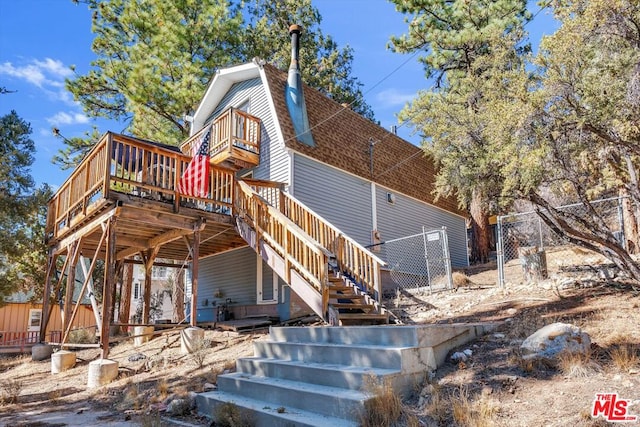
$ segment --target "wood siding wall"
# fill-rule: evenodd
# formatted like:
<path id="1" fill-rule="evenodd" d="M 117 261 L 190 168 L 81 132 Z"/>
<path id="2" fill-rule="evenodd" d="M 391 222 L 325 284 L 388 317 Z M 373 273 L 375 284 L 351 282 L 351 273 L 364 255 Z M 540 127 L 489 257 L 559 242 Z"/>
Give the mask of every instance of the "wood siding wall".
<path id="1" fill-rule="evenodd" d="M 383 187 L 376 186 L 377 228 L 381 235 L 381 240 L 385 241 L 421 233 L 423 225 L 427 229 L 438 229 L 446 226 L 452 267 L 462 267 L 468 265 L 465 218 L 456 215 Z M 393 194 L 395 199 L 393 204 L 387 201 L 387 193 Z"/>
<path id="2" fill-rule="evenodd" d="M 371 182 L 359 178 L 301 155 L 294 155 L 294 196 L 365 247 L 371 244 L 371 233 L 373 229 L 371 201 Z M 464 218 L 402 194 L 376 185 L 376 200 L 377 228 L 381 235 L 383 241 L 407 236 L 422 232 L 422 225 L 429 229 L 447 226 L 452 266 L 467 266 L 466 226 Z M 394 194 L 396 201 L 392 204 L 387 202 L 387 192 Z"/>
<path id="3" fill-rule="evenodd" d="M 312 210 L 324 218 L 359 243 L 365 246 L 371 244 L 372 219 L 371 198 L 371 188 L 369 182 L 350 174 L 345 173 L 337 169 L 320 163 L 304 156 L 294 154 L 294 187 L 293 191 L 294 197 L 304 203 Z"/>
<path id="4" fill-rule="evenodd" d="M 256 303 L 256 284 L 257 280 L 256 269 L 257 263 L 256 254 L 249 246 L 202 259 L 199 264 L 199 280 L 198 303 L 197 307 L 199 320 L 205 321 L 215 313 L 217 305 L 223 304 L 228 297 L 232 300 L 231 307 L 241 305 L 251 305 Z M 219 297 L 215 296 L 219 291 L 223 295 Z"/>
<path id="5" fill-rule="evenodd" d="M 0 308 L 0 331 L 27 331 L 29 319 L 29 309 L 42 309 L 42 304 L 16 303 L 10 303 Z M 87 327 L 95 326 L 95 319 L 90 304 L 89 306 L 81 305 L 79 310 L 73 323 L 74 328 Z M 62 324 L 59 306 L 54 306 L 48 326 L 47 332 L 54 331 L 60 331 L 62 328 Z"/>

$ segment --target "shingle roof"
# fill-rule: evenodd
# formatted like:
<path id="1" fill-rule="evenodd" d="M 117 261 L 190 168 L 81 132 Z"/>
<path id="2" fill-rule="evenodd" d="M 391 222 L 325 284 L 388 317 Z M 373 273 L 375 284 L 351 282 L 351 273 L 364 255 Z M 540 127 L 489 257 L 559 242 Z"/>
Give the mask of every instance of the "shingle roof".
<path id="1" fill-rule="evenodd" d="M 297 141 L 284 96 L 287 74 L 268 64 L 264 64 L 264 70 L 286 146 L 293 150 L 366 179 L 371 179 L 369 150 L 370 138 L 377 142 L 374 147 L 373 181 L 379 184 L 457 214 L 466 215 L 459 209 L 455 198 L 441 198 L 435 203 L 433 194 L 436 170 L 433 161 L 425 156 L 420 148 L 415 146 L 358 114 L 336 102 L 309 86 L 304 85 L 304 93 L 311 130 L 316 146 L 311 147 Z"/>

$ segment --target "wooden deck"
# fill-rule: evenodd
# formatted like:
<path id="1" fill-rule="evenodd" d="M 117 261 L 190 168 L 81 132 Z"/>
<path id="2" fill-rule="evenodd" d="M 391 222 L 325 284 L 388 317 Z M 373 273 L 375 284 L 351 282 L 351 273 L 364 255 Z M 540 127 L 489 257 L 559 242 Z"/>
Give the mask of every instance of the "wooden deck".
<path id="1" fill-rule="evenodd" d="M 55 254 L 65 253 L 71 242 L 80 240 L 82 253 L 93 253 L 100 246 L 104 223 L 111 218 L 115 219 L 117 261 L 157 247 L 156 257 L 183 262 L 189 258 L 189 246 L 184 240 L 196 230 L 200 230 L 200 256 L 205 256 L 247 244 L 235 231 L 232 216 L 234 183 L 235 179 L 233 170 L 212 166 L 210 180 L 210 198 L 195 198 L 182 195 L 177 191 L 178 181 L 190 158 L 171 148 L 108 132 L 50 201 L 46 231 L 49 245 Z M 99 258 L 104 259 L 104 248 L 98 252 Z"/>

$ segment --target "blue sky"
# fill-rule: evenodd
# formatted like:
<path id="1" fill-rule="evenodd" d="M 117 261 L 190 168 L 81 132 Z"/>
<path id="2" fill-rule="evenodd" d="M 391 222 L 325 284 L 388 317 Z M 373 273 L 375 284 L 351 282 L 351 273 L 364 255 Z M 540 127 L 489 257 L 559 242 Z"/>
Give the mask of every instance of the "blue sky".
<path id="1" fill-rule="evenodd" d="M 76 5 L 70 0 L 0 0 L 0 85 L 17 92 L 0 96 L 0 116 L 14 110 L 31 125 L 37 151 L 32 173 L 37 183 L 45 182 L 57 187 L 66 179 L 71 171 L 62 171 L 50 161 L 63 144 L 61 140 L 53 136 L 51 128 L 56 126 L 65 137 L 81 136 L 95 124 L 102 133 L 108 131 L 121 132 L 124 127 L 121 123 L 89 119 L 64 86 L 64 79 L 73 75 L 69 67 L 73 65 L 80 74 L 85 74 L 95 56 L 91 50 L 91 16 L 85 4 Z M 391 53 L 386 48 L 390 35 L 401 35 L 406 29 L 403 16 L 395 11 L 394 5 L 384 0 L 312 0 L 323 17 L 322 28 L 325 33 L 333 36 L 340 46 L 350 45 L 354 50 L 353 74 L 363 83 L 366 101 L 371 105 L 380 124 L 386 128 L 397 123 L 396 115 L 418 90 L 428 88 L 430 83 L 425 80 L 423 70 L 416 57 Z M 540 13 L 528 27 L 532 42 L 537 43 L 542 33 L 551 34 L 557 24 L 545 13 Z M 399 134 L 415 143 L 419 140 L 410 134 L 408 126 L 399 128 Z M 530 1 L 531 11 L 539 9 Z"/>

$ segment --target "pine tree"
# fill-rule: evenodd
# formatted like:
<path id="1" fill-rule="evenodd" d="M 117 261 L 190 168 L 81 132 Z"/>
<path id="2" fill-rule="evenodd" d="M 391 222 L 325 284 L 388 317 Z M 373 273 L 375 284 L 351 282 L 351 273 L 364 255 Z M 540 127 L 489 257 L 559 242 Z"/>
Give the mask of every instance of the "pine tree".
<path id="1" fill-rule="evenodd" d="M 504 101 L 505 85 L 514 85 L 519 78 L 511 75 L 514 69 L 519 77 L 522 63 L 521 57 L 530 50 L 524 42 L 524 25 L 530 17 L 524 0 L 393 0 L 399 12 L 410 15 L 407 34 L 391 39 L 392 50 L 402 53 L 420 51 L 425 53 L 419 58 L 425 68 L 426 78 L 434 83 L 432 88 L 421 92 L 413 102 L 400 113 L 400 120 L 409 120 L 423 138 L 423 149 L 434 158 L 439 168 L 436 185 L 437 194 L 441 196 L 457 195 L 460 205 L 470 211 L 472 223 L 473 241 L 471 261 L 487 261 L 490 241 L 489 215 L 491 202 L 501 194 L 502 171 L 496 164 L 496 148 L 500 143 L 493 138 L 488 125 L 496 112 L 489 109 L 498 97 Z"/>

